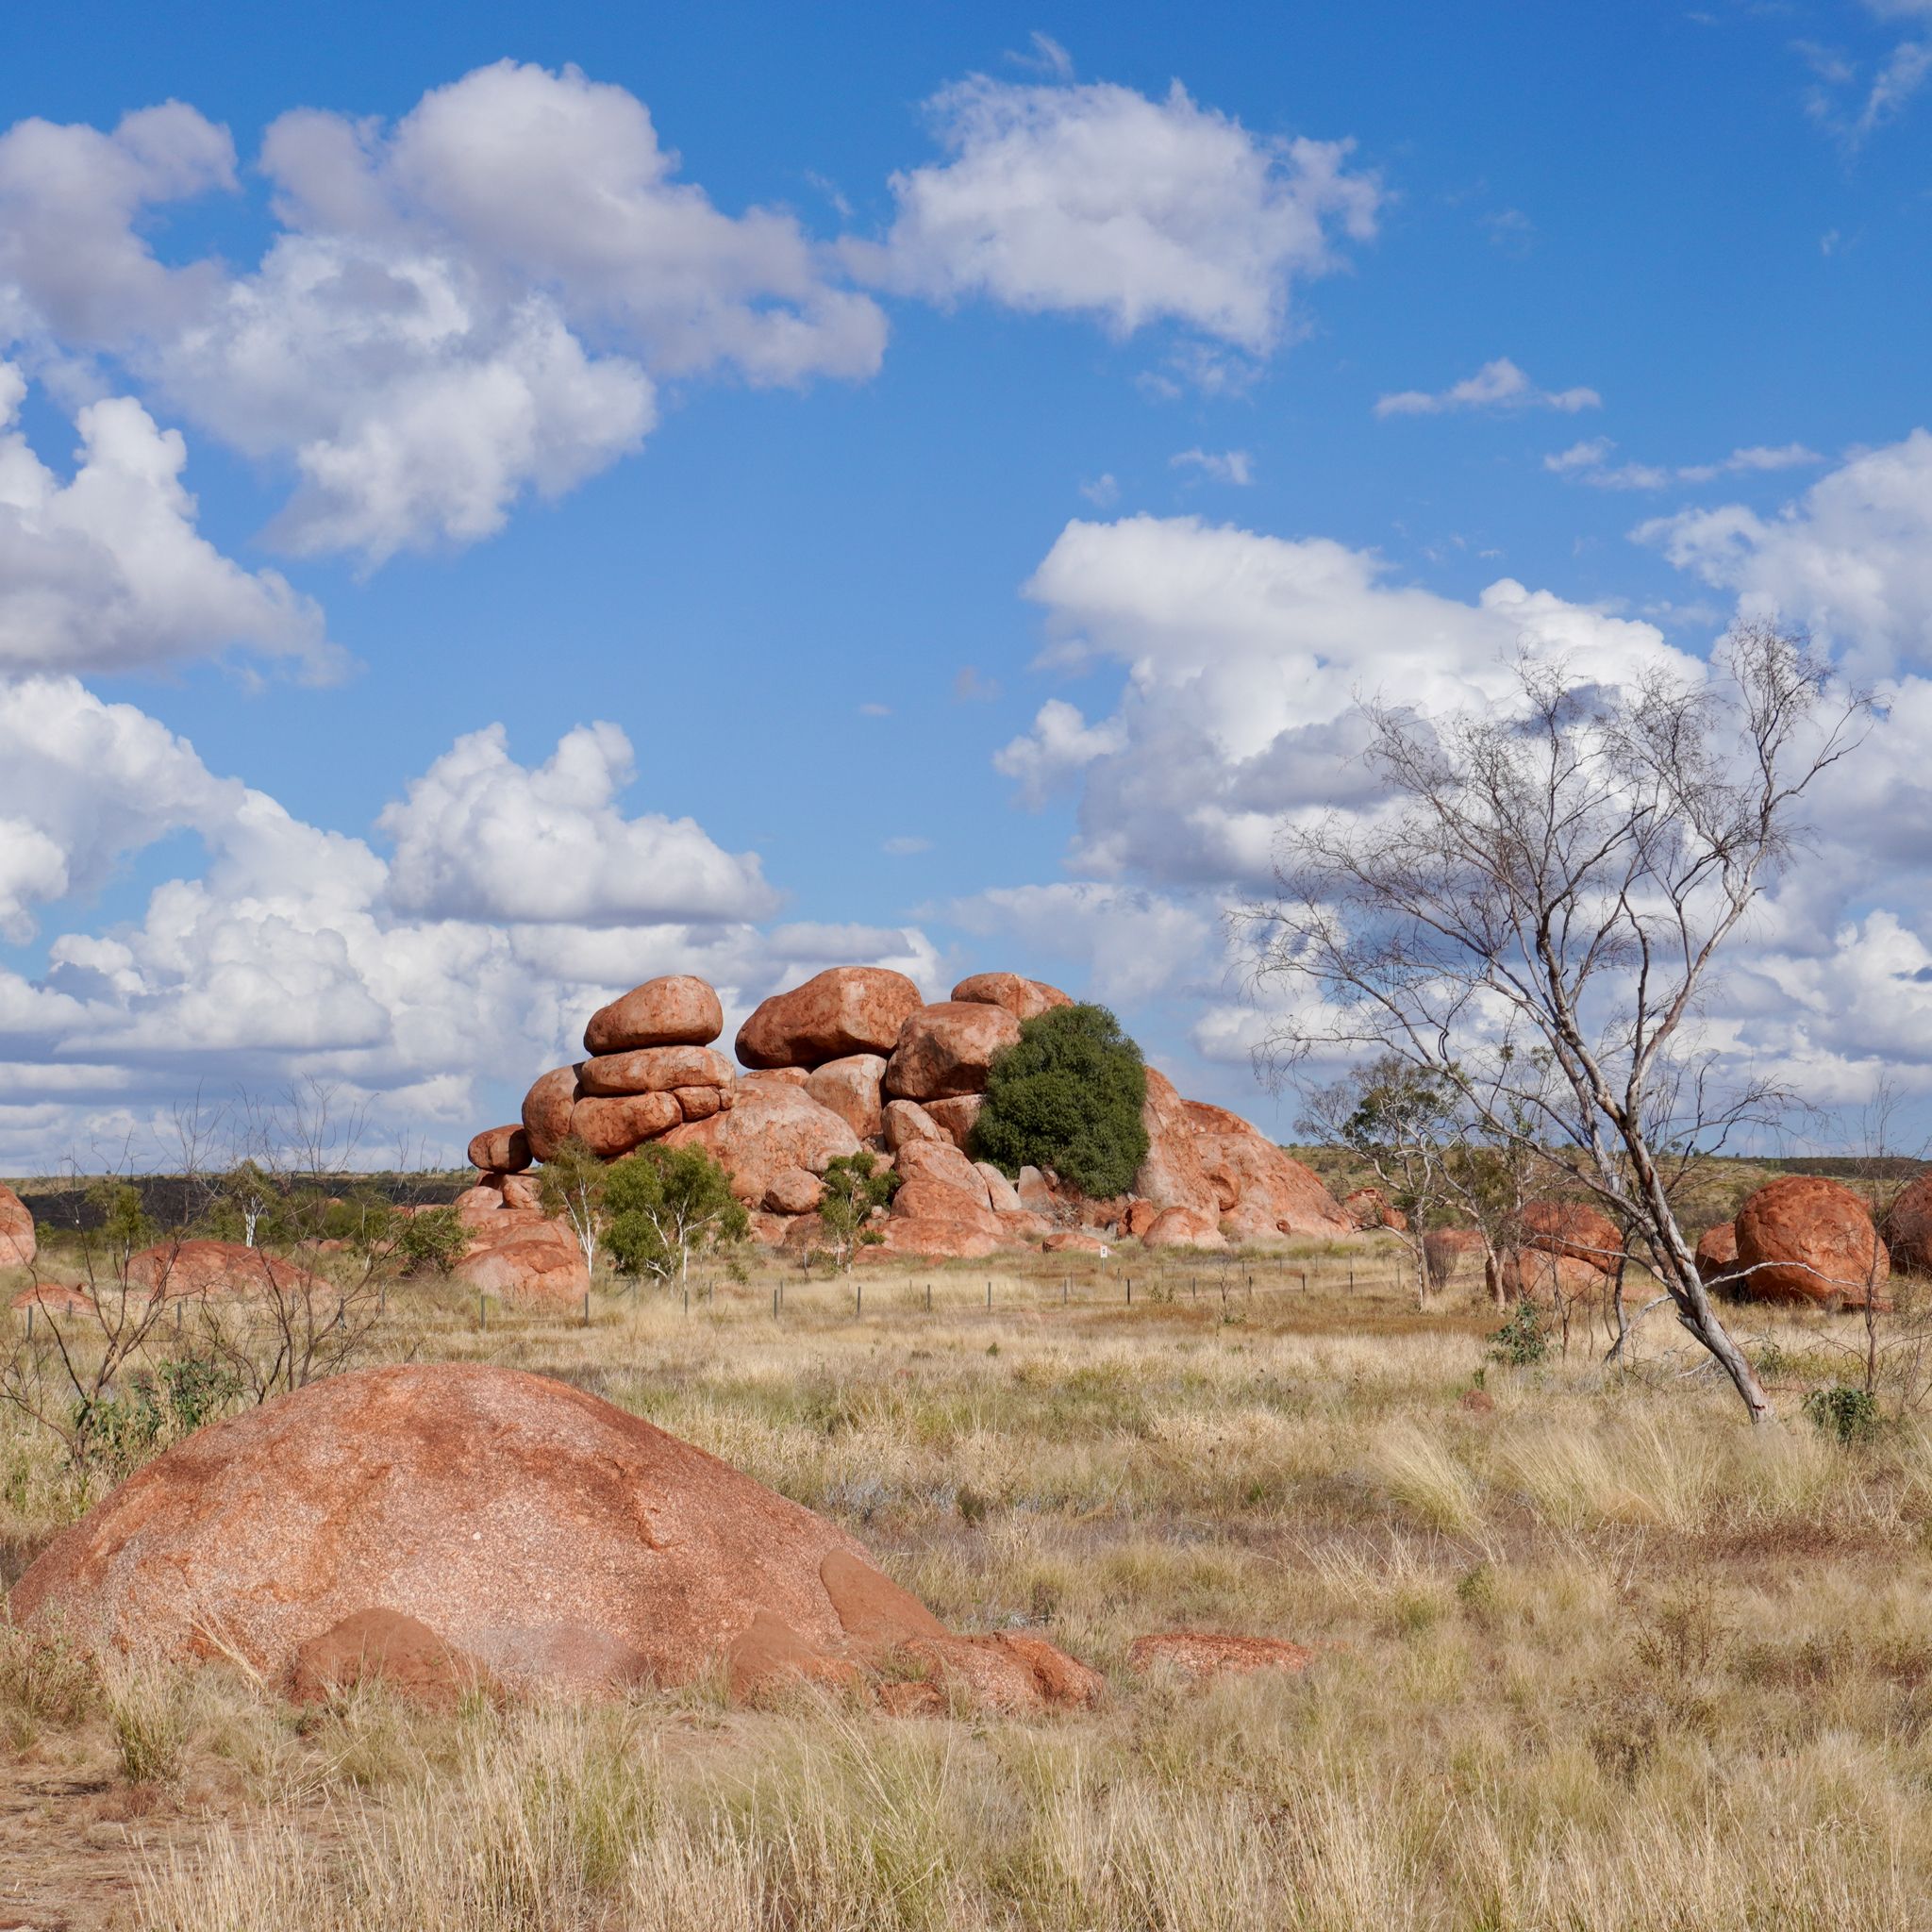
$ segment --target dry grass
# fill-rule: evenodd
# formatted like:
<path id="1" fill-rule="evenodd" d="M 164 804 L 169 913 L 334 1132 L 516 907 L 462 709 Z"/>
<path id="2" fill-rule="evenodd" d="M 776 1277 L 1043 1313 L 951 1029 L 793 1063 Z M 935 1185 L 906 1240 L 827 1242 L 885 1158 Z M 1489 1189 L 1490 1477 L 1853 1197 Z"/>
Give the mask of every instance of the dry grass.
<path id="1" fill-rule="evenodd" d="M 120 1859 L 121 1887 L 95 1918 L 166 1932 L 607 1932 L 607 1928 L 1105 1928 L 1647 1932 L 1657 1927 L 1903 1928 L 1932 1924 L 1932 1433 L 1902 1425 L 1847 1450 L 1803 1424 L 1757 1437 L 1657 1325 L 1638 1374 L 1607 1378 L 1581 1350 L 1541 1370 L 1485 1372 L 1486 1410 L 1460 1403 L 1483 1362 L 1484 1310 L 1459 1304 L 1417 1319 L 1393 1289 L 1347 1299 L 1320 1257 L 1306 1295 L 1294 1262 L 1223 1301 L 1211 1270 L 1139 1282 L 1133 1312 L 1098 1270 L 1063 1310 L 1058 1271 L 999 1274 L 990 1316 L 979 1269 L 936 1273 L 936 1313 L 924 1313 L 924 1277 L 868 1276 L 862 1319 L 841 1285 L 792 1286 L 775 1321 L 766 1280 L 698 1304 L 602 1299 L 594 1326 L 476 1315 L 458 1296 L 398 1300 L 392 1347 L 541 1369 L 598 1391 L 848 1524 L 958 1626 L 1033 1625 L 1111 1674 L 1107 1707 L 1082 1719 L 889 1722 L 834 1704 L 732 1713 L 704 1685 L 606 1707 L 413 1713 L 373 1692 L 300 1718 L 237 1673 L 124 1668 L 111 1677 L 16 1633 L 0 1640 L 0 1709 L 15 1777 L 95 1787 L 0 1826 L 0 1898 L 95 1857 Z M 1325 1646 L 1309 1674 L 1191 1687 L 1124 1670 L 1134 1635 L 1182 1624 L 1285 1636 Z M 53 1532 L 73 1496 L 47 1442 L 0 1420 L 0 1527 L 18 1562 Z M 1763 1326 L 1786 1360 L 1832 1359 L 1824 1321 Z M 76 1820 L 113 1800 L 128 1817 L 121 1849 L 92 1853 Z"/>

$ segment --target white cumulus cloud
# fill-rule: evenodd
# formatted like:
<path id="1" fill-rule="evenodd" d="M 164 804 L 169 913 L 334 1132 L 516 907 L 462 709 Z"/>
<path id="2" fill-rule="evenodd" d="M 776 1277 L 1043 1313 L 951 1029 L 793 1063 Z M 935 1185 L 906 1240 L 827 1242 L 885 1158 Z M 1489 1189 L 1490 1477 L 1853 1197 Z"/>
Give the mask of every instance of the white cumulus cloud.
<path id="1" fill-rule="evenodd" d="M 1434 414 L 1470 410 L 1512 410 L 1539 408 L 1569 413 L 1601 407 L 1601 397 L 1595 390 L 1578 386 L 1556 391 L 1541 388 L 1509 358 L 1500 358 L 1487 363 L 1474 375 L 1439 392 L 1412 390 L 1384 394 L 1374 403 L 1374 412 L 1379 419 L 1393 415 Z"/>

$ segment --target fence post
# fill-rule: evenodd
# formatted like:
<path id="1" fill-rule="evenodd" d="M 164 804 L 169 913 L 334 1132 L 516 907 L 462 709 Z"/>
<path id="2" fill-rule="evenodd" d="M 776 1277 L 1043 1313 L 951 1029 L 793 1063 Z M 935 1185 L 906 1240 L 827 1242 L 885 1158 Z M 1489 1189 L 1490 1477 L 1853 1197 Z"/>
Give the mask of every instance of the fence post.
<path id="1" fill-rule="evenodd" d="M 986 1284 L 986 1306 L 990 1312 L 992 1306 L 992 1284 L 989 1279 Z"/>
<path id="2" fill-rule="evenodd" d="M 1133 1284 L 1131 1275 L 1126 1275 L 1125 1280 L 1125 1298 L 1127 1307 L 1131 1307 Z"/>
<path id="3" fill-rule="evenodd" d="M 478 1296 L 478 1313 L 479 1330 L 487 1331 L 487 1311 L 486 1295 L 480 1291 Z"/>
<path id="4" fill-rule="evenodd" d="M 775 1285 L 773 1290 L 773 1314 L 774 1320 L 778 1319 L 780 1305 L 780 1289 Z"/>
<path id="5" fill-rule="evenodd" d="M 932 1287 L 929 1281 L 925 1286 L 925 1307 L 926 1312 L 930 1313 L 932 1309 Z"/>
<path id="6" fill-rule="evenodd" d="M 683 1284 L 683 1312 L 688 1316 L 690 1309 L 690 1291 L 688 1280 Z"/>
<path id="7" fill-rule="evenodd" d="M 588 1290 L 583 1298 L 583 1325 L 587 1326 L 591 1325 L 591 1296 Z"/>
<path id="8" fill-rule="evenodd" d="M 855 1311 L 856 1315 L 862 1315 L 862 1281 L 855 1282 L 856 1306 Z"/>
<path id="9" fill-rule="evenodd" d="M 1352 1293 L 1356 1288 L 1356 1265 L 1352 1258 L 1349 1265 L 1349 1288 Z"/>
<path id="10" fill-rule="evenodd" d="M 29 1341 L 33 1339 L 34 1330 L 35 1304 L 30 1301 L 27 1307 L 26 1335 Z"/>
<path id="11" fill-rule="evenodd" d="M 1063 1277 L 1063 1306 L 1069 1305 L 1070 1297 L 1070 1277 Z"/>

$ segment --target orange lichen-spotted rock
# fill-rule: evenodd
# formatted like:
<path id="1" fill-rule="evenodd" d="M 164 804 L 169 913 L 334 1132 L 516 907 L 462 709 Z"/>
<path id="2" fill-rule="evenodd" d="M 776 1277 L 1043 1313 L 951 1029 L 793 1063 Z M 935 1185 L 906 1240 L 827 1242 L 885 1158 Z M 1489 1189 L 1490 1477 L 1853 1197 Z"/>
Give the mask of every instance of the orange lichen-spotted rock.
<path id="1" fill-rule="evenodd" d="M 986 1101 L 985 1093 L 975 1093 L 940 1097 L 924 1102 L 924 1110 L 942 1135 L 956 1147 L 963 1151 L 969 1148 L 976 1122 Z"/>
<path id="2" fill-rule="evenodd" d="M 1820 1176 L 1790 1174 L 1779 1177 L 1748 1197 L 1734 1223 L 1739 1270 L 1735 1291 L 1750 1300 L 1863 1307 L 1869 1291 L 1890 1279 L 1890 1257 L 1861 1199 L 1848 1187 Z"/>
<path id="3" fill-rule="evenodd" d="M 890 1054 L 908 1017 L 923 1004 L 918 988 L 908 976 L 889 969 L 871 967 L 838 967 L 823 972 L 801 986 L 763 1001 L 746 1020 L 736 1038 L 737 1059 L 749 1068 L 812 1067 L 857 1053 Z"/>
<path id="4" fill-rule="evenodd" d="M 1614 1278 L 1576 1257 L 1519 1246 L 1504 1252 L 1500 1264 L 1500 1281 L 1503 1293 L 1509 1300 L 1526 1300 L 1549 1306 L 1560 1304 L 1583 1304 L 1592 1307 L 1607 1304 L 1614 1293 Z"/>
<path id="5" fill-rule="evenodd" d="M 131 1257 L 125 1271 L 128 1284 L 170 1299 L 298 1292 L 306 1289 L 325 1290 L 319 1278 L 293 1263 L 246 1244 L 205 1239 L 159 1243 Z"/>
<path id="6" fill-rule="evenodd" d="M 736 1078 L 736 1070 L 723 1055 L 707 1046 L 682 1045 L 642 1048 L 589 1058 L 578 1066 L 577 1074 L 582 1092 L 590 1096 L 611 1097 L 667 1091 L 689 1087 L 728 1088 Z"/>
<path id="7" fill-rule="evenodd" d="M 1111 1252 L 1109 1245 L 1101 1236 L 1089 1230 L 1077 1229 L 1058 1231 L 1048 1235 L 1040 1242 L 1042 1252 L 1053 1254 L 1075 1253 L 1105 1256 Z"/>
<path id="8" fill-rule="evenodd" d="M 1284 1640 L 1186 1630 L 1146 1634 L 1134 1640 L 1127 1652 L 1128 1667 L 1143 1673 L 1163 1667 L 1195 1678 L 1264 1670 L 1305 1671 L 1315 1659 L 1315 1651 Z"/>
<path id="9" fill-rule="evenodd" d="M 795 1168 L 822 1177 L 833 1158 L 860 1152 L 860 1142 L 844 1118 L 814 1101 L 802 1086 L 766 1077 L 747 1077 L 737 1084 L 732 1108 L 708 1119 L 683 1124 L 664 1137 L 665 1145 L 701 1145 L 729 1172 L 735 1197 L 756 1208 L 764 1203 L 778 1176 Z"/>
<path id="10" fill-rule="evenodd" d="M 954 1002 L 987 1004 L 1001 1007 L 1021 1022 L 1073 1004 L 1071 996 L 1051 985 L 1009 973 L 988 973 L 970 976 L 955 986 L 949 997 Z"/>
<path id="11" fill-rule="evenodd" d="M 1614 1274 L 1624 1257 L 1624 1240 L 1614 1222 L 1588 1202 L 1546 1200 L 1527 1203 L 1516 1216 L 1516 1237 L 1521 1245 L 1574 1258 L 1607 1274 Z"/>
<path id="12" fill-rule="evenodd" d="M 550 1160 L 572 1133 L 572 1113 L 582 1093 L 576 1065 L 553 1069 L 539 1076 L 528 1091 L 522 1106 L 521 1120 L 529 1148 L 537 1160 Z"/>
<path id="13" fill-rule="evenodd" d="M 588 1055 L 606 1056 L 639 1049 L 683 1045 L 705 1046 L 715 1041 L 723 1029 L 723 1009 L 718 996 L 711 985 L 692 974 L 666 975 L 643 983 L 594 1013 L 586 1027 L 584 1039 Z"/>
<path id="14" fill-rule="evenodd" d="M 617 1158 L 681 1124 L 684 1118 L 679 1103 L 669 1091 L 628 1094 L 622 1097 L 588 1097 L 578 1100 L 572 1108 L 569 1131 L 597 1155 L 606 1158 Z"/>
<path id="15" fill-rule="evenodd" d="M 30 1307 L 45 1308 L 58 1315 L 92 1313 L 95 1307 L 93 1300 L 78 1284 L 42 1280 L 21 1290 L 10 1297 L 9 1307 L 16 1311 L 24 1311 Z"/>
<path id="16" fill-rule="evenodd" d="M 1200 1248 L 1218 1248 L 1226 1245 L 1213 1216 L 1197 1209 L 1172 1207 L 1158 1212 L 1141 1238 L 1147 1248 L 1181 1246 Z"/>
<path id="17" fill-rule="evenodd" d="M 1707 1289 L 1724 1288 L 1735 1290 L 1739 1285 L 1737 1281 L 1738 1242 L 1734 1222 L 1718 1223 L 1698 1240 L 1694 1253 L 1694 1259 L 1700 1280 Z"/>
<path id="18" fill-rule="evenodd" d="M 1408 1224 L 1407 1216 L 1395 1208 L 1382 1190 L 1371 1186 L 1352 1191 L 1339 1205 L 1357 1231 L 1382 1229 L 1406 1230 Z"/>
<path id="19" fill-rule="evenodd" d="M 368 1681 L 378 1680 L 414 1703 L 439 1707 L 452 1707 L 470 1692 L 496 1689 L 491 1674 L 416 1618 L 388 1609 L 367 1609 L 356 1612 L 296 1648 L 289 1690 L 294 1703 L 331 1702 Z"/>
<path id="20" fill-rule="evenodd" d="M 1932 1275 L 1932 1174 L 1924 1174 L 1902 1190 L 1885 1215 L 1880 1233 L 1887 1245 L 1893 1267 L 1901 1271 Z"/>
<path id="21" fill-rule="evenodd" d="M 1146 1096 L 1141 1116 L 1150 1145 L 1131 1189 L 1134 1196 L 1150 1202 L 1158 1208 L 1185 1208 L 1213 1218 L 1220 1212 L 1217 1192 L 1207 1173 L 1194 1117 L 1166 1076 L 1151 1067 L 1146 1070 Z"/>
<path id="22" fill-rule="evenodd" d="M 466 1155 L 471 1165 L 486 1172 L 515 1174 L 528 1170 L 535 1158 L 525 1130 L 520 1124 L 487 1129 L 471 1140 Z"/>
<path id="23" fill-rule="evenodd" d="M 867 1053 L 845 1056 L 820 1065 L 810 1074 L 806 1084 L 807 1094 L 820 1105 L 840 1115 L 861 1141 L 877 1141 L 884 1133 L 881 1084 L 887 1063 L 884 1055 Z"/>
<path id="24" fill-rule="evenodd" d="M 35 1259 L 37 1249 L 35 1225 L 31 1212 L 16 1193 L 4 1184 L 0 1184 L 0 1266 L 30 1266 Z"/>
<path id="25" fill-rule="evenodd" d="M 225 1654 L 284 1690 L 321 1690 L 375 1657 L 441 1697 L 466 1677 L 581 1694 L 690 1681 L 722 1666 L 737 1696 L 751 1699 L 788 1681 L 931 1677 L 997 1709 L 1090 1705 L 1101 1692 L 1098 1676 L 1038 1640 L 957 1637 L 876 1568 L 851 1535 L 713 1457 L 592 1395 L 541 1376 L 484 1364 L 388 1366 L 333 1376 L 193 1434 L 143 1467 L 49 1546 L 13 1588 L 11 1615 L 27 1627 L 58 1627 L 83 1645 L 186 1661 Z"/>
<path id="26" fill-rule="evenodd" d="M 505 1208 L 495 1213 L 464 1220 L 470 1244 L 452 1271 L 455 1278 L 482 1292 L 567 1307 L 579 1302 L 590 1287 L 589 1270 L 580 1245 L 564 1223 L 546 1219 L 540 1210 Z"/>
<path id="27" fill-rule="evenodd" d="M 927 1103 L 985 1091 L 992 1061 L 1020 1040 L 1020 1023 L 1002 1007 L 968 1002 L 946 1002 L 920 1008 L 906 1020 L 890 1058 L 883 1087 L 890 1095 Z"/>
<path id="28" fill-rule="evenodd" d="M 1228 1110 L 1201 1102 L 1182 1101 L 1180 1109 L 1194 1131 L 1193 1153 L 1215 1196 L 1219 1213 L 1238 1239 L 1257 1241 L 1293 1236 L 1331 1237 L 1348 1231 L 1349 1217 L 1314 1172 L 1290 1156 L 1248 1122 Z"/>

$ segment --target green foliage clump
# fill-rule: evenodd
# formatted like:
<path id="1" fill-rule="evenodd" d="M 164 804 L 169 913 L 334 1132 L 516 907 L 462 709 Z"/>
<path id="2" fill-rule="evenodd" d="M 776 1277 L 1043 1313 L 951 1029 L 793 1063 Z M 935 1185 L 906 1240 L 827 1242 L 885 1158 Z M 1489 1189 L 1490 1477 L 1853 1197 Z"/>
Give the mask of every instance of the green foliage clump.
<path id="1" fill-rule="evenodd" d="M 1142 1055 L 1109 1009 L 1097 1005 L 1077 1003 L 1024 1022 L 1019 1041 L 993 1061 L 986 1099 L 974 1128 L 973 1151 L 1012 1177 L 1027 1164 L 1052 1173 L 1091 1198 L 1108 1199 L 1128 1191 L 1149 1148 L 1142 1115 L 1147 1084 Z"/>
<path id="2" fill-rule="evenodd" d="M 608 1245 L 618 1273 L 629 1277 L 687 1278 L 691 1257 L 740 1241 L 750 1229 L 747 1208 L 731 1194 L 727 1171 L 702 1147 L 650 1143 L 607 1168 L 603 1181 L 603 1204 L 608 1214 Z"/>
<path id="3" fill-rule="evenodd" d="M 1803 1410 L 1815 1427 L 1847 1446 L 1874 1435 L 1881 1420 L 1876 1400 L 1869 1391 L 1856 1385 L 1840 1384 L 1809 1391 L 1803 1401 Z"/>
<path id="4" fill-rule="evenodd" d="M 75 1462 L 118 1476 L 126 1474 L 169 1443 L 190 1434 L 213 1418 L 241 1392 L 241 1382 L 224 1364 L 192 1355 L 161 1362 L 157 1369 L 133 1371 L 120 1391 L 80 1400 L 74 1414 Z"/>
<path id="5" fill-rule="evenodd" d="M 469 1237 L 454 1206 L 425 1208 L 406 1218 L 396 1241 L 396 1252 L 409 1271 L 449 1274 L 468 1246 Z"/>
<path id="6" fill-rule="evenodd" d="M 1550 1344 L 1550 1321 L 1544 1310 L 1528 1298 L 1520 1299 L 1503 1325 L 1490 1337 L 1489 1357 L 1497 1363 L 1519 1368 L 1534 1366 L 1546 1358 Z"/>
<path id="7" fill-rule="evenodd" d="M 870 1224 L 874 1210 L 889 1204 L 903 1177 L 892 1170 L 879 1170 L 874 1154 L 862 1151 L 855 1155 L 838 1157 L 830 1162 L 823 1178 L 823 1192 L 818 1210 L 827 1251 L 838 1267 L 848 1269 L 858 1247 L 880 1244 L 884 1237 Z"/>

